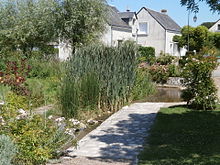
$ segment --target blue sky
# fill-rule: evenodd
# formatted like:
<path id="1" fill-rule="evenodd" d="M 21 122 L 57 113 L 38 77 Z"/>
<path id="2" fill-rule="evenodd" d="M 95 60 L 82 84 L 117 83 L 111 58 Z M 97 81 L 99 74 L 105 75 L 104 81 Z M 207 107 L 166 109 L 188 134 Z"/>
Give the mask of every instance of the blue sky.
<path id="1" fill-rule="evenodd" d="M 168 15 L 172 18 L 181 26 L 187 25 L 188 12 L 187 11 L 185 6 L 181 6 L 180 4 L 180 0 L 107 0 L 109 4 L 114 6 L 117 7 L 120 11 L 124 11 L 128 8 L 132 11 L 139 11 L 141 7 L 146 7 L 156 11 L 160 11 L 162 9 L 167 9 L 168 11 Z M 204 22 L 214 22 L 220 19 L 220 15 L 216 13 L 213 14 L 209 9 L 208 4 L 207 6 L 204 2 L 200 2 L 200 10 L 198 14 L 197 12 L 197 18 L 198 18 L 196 23 L 194 23 L 192 19 L 194 15 L 194 13 L 191 14 L 190 20 L 190 24 L 191 26 L 195 26 L 199 25 Z"/>

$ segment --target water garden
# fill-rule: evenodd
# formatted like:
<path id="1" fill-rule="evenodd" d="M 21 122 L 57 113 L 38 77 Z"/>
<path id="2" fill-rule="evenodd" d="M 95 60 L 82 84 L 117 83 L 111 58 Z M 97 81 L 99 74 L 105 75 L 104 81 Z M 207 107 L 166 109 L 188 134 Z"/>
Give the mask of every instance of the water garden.
<path id="1" fill-rule="evenodd" d="M 220 150 L 218 143 L 219 135 L 218 125 L 219 107 L 216 87 L 212 79 L 212 72 L 218 65 L 216 56 L 219 56 L 218 34 L 208 36 L 205 41 L 196 43 L 197 54 L 190 52 L 185 57 L 174 57 L 162 52 L 160 56 L 156 57 L 154 48 L 138 46 L 134 41 L 126 41 L 116 47 L 106 46 L 98 42 L 97 35 L 103 28 L 104 15 L 102 1 L 94 1 L 88 0 L 63 3 L 56 3 L 52 1 L 39 1 L 37 3 L 22 1 L 16 4 L 11 1 L 1 6 L 0 39 L 0 165 L 34 165 L 45 164 L 66 155 L 66 150 L 70 147 L 76 147 L 78 141 L 113 114 L 125 106 L 129 106 L 135 102 L 160 102 L 176 102 L 185 101 L 187 105 L 161 109 L 157 116 L 143 151 L 138 158 L 140 164 L 211 164 L 220 164 L 219 154 Z M 71 57 L 66 61 L 61 61 L 57 58 L 58 50 L 52 42 L 63 37 L 69 41 L 74 48 Z M 184 44 L 186 37 L 183 32 L 183 37 L 174 39 Z M 174 82 L 171 87 L 166 85 L 169 82 Z M 94 4 L 97 10 L 93 10 Z M 195 33 L 202 29 L 198 28 Z"/>

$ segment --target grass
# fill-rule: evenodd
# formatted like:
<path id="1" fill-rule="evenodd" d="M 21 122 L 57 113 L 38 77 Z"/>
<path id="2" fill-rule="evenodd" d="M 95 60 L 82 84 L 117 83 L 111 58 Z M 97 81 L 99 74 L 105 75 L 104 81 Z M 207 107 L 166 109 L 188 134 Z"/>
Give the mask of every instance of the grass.
<path id="1" fill-rule="evenodd" d="M 220 165 L 220 108 L 214 111 L 197 111 L 188 109 L 185 107 L 181 107 L 164 108 L 160 111 L 156 119 L 155 123 L 150 132 L 150 135 L 146 143 L 142 152 L 139 156 L 139 164 L 142 165 Z"/>

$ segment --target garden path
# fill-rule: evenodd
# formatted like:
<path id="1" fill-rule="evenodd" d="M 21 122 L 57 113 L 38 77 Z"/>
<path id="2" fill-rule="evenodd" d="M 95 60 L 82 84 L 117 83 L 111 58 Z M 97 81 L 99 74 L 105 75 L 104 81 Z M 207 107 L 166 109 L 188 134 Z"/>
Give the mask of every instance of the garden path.
<path id="1" fill-rule="evenodd" d="M 123 108 L 114 114 L 105 121 L 98 127 L 83 138 L 78 143 L 77 149 L 73 148 L 68 149 L 69 154 L 69 158 L 64 160 L 60 165 L 81 165 L 83 164 L 88 165 L 92 164 L 101 165 L 110 165 L 108 164 L 121 165 L 136 164 L 137 156 L 141 149 L 150 128 L 155 118 L 157 113 L 161 107 L 167 107 L 169 106 L 182 104 L 184 103 L 136 103 L 129 106 Z"/>

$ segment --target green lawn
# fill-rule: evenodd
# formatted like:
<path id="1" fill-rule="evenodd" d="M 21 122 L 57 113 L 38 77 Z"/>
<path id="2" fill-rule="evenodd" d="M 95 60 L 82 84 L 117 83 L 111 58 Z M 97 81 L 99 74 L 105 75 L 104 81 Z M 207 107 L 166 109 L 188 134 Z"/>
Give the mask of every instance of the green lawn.
<path id="1" fill-rule="evenodd" d="M 171 108 L 162 108 L 157 117 L 154 125 L 151 130 L 150 135 L 142 153 L 139 156 L 140 161 L 139 164 L 144 165 L 206 165 L 220 165 L 220 108 L 215 111 L 198 111 L 190 110 L 184 107 L 175 107 Z"/>

